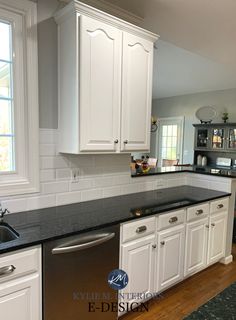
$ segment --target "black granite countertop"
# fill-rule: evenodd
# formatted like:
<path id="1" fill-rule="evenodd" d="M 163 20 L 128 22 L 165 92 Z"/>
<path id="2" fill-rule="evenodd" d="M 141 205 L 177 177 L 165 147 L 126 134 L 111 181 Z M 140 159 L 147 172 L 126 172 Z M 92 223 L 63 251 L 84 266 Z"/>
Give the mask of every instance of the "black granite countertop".
<path id="1" fill-rule="evenodd" d="M 234 167 L 209 166 L 199 167 L 201 166 L 197 166 L 193 165 L 195 166 L 179 166 L 165 167 L 161 167 L 151 168 L 147 173 L 143 173 L 140 169 L 133 171 L 131 171 L 131 176 L 134 177 L 140 177 L 154 175 L 163 174 L 167 174 L 185 172 L 189 172 L 199 174 L 211 175 L 224 177 L 231 178 L 236 178 L 236 168 Z"/>
<path id="2" fill-rule="evenodd" d="M 231 194 L 212 190 L 187 186 L 177 187 L 158 190 L 108 198 L 74 204 L 24 212 L 19 213 L 9 214 L 4 217 L 4 221 L 14 228 L 20 235 L 18 239 L 4 243 L 0 243 L 0 253 L 11 251 L 25 247 L 42 243 L 46 241 L 71 235 L 101 228 L 154 214 L 163 214 L 168 211 L 223 197 Z"/>

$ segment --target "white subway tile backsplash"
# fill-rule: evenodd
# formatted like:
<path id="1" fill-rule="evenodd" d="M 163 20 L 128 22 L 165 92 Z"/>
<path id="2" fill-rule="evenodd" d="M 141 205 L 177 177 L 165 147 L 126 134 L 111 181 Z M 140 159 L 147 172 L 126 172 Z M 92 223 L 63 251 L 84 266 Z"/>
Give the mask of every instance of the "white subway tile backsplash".
<path id="1" fill-rule="evenodd" d="M 40 160 L 40 165 L 41 169 L 52 169 L 65 168 L 69 167 L 69 161 L 65 158 L 67 157 L 57 156 L 53 157 L 53 156 L 48 157 L 44 156 L 42 156 Z"/>
<path id="2" fill-rule="evenodd" d="M 103 191 L 103 197 L 105 198 L 110 197 L 117 196 L 121 195 L 121 186 L 115 186 L 113 187 L 104 188 Z"/>
<path id="3" fill-rule="evenodd" d="M 28 210 L 27 209 L 27 199 L 23 198 L 24 199 L 9 199 L 1 201 L 1 204 L 4 210 L 6 207 L 10 213 L 20 212 Z"/>
<path id="4" fill-rule="evenodd" d="M 100 187 L 104 187 L 113 186 L 115 183 L 114 177 L 112 176 L 108 176 L 106 177 L 98 177 L 94 179 L 94 186 L 95 188 Z"/>
<path id="5" fill-rule="evenodd" d="M 54 169 L 48 169 L 44 170 L 40 170 L 40 180 L 41 184 L 43 182 L 47 182 L 52 181 L 56 179 L 56 173 Z"/>
<path id="6" fill-rule="evenodd" d="M 40 155 L 43 156 L 55 156 L 56 154 L 56 145 L 54 144 L 40 144 L 39 149 L 40 147 Z"/>
<path id="7" fill-rule="evenodd" d="M 42 144 L 57 144 L 58 135 L 57 130 L 49 129 L 40 129 L 39 138 L 39 142 Z"/>
<path id="8" fill-rule="evenodd" d="M 121 189 L 121 194 L 129 194 L 139 192 L 143 191 L 142 190 L 142 184 L 140 183 L 133 183 L 131 184 L 122 186 Z"/>
<path id="9" fill-rule="evenodd" d="M 70 185 L 70 191 L 74 191 L 88 189 L 92 189 L 93 185 L 93 179 L 86 179 L 78 178 L 80 179 L 76 182 L 71 182 Z"/>
<path id="10" fill-rule="evenodd" d="M 95 167 L 99 169 L 97 170 L 101 170 L 102 173 L 108 175 L 108 174 L 111 175 L 118 175 L 116 176 L 123 174 L 125 174 L 130 176 L 130 172 L 129 165 L 122 166 L 118 166 L 119 165 L 115 166 L 111 166 L 97 167 Z"/>
<path id="11" fill-rule="evenodd" d="M 72 173 L 70 168 L 66 169 L 68 168 L 64 169 L 56 169 L 56 179 L 58 180 L 65 179 L 70 180 L 72 177 Z"/>
<path id="12" fill-rule="evenodd" d="M 64 205 L 74 203 L 80 202 L 81 200 L 81 192 L 77 191 L 77 192 L 64 193 L 60 193 L 56 195 L 56 205 Z"/>
<path id="13" fill-rule="evenodd" d="M 69 190 L 69 182 L 67 181 L 62 181 L 58 182 L 54 182 L 44 183 L 42 185 L 42 193 L 45 194 L 52 194 L 64 192 L 68 192 Z"/>
<path id="14" fill-rule="evenodd" d="M 71 168 L 89 167 L 94 167 L 94 156 L 92 155 L 65 155 L 65 156 L 69 162 Z"/>
<path id="15" fill-rule="evenodd" d="M 89 189 L 91 190 L 86 190 L 81 192 L 81 200 L 84 201 L 94 200 L 97 199 L 102 198 L 103 194 L 102 189 Z"/>
<path id="16" fill-rule="evenodd" d="M 63 155 L 57 153 L 57 143 L 58 135 L 57 130 L 45 129 L 40 129 L 40 160 L 41 168 L 40 172 L 41 192 L 34 195 L 24 195 L 17 197 L 10 197 L 6 199 L 1 199 L 2 207 L 7 207 L 12 212 L 30 210 L 85 201 L 139 192 L 186 184 L 203 186 L 197 174 L 193 180 L 193 175 L 184 174 L 176 174 L 157 176 L 153 176 L 138 178 L 131 178 L 129 165 L 130 161 L 130 154 L 94 155 Z M 205 179 L 204 186 L 209 187 L 226 188 L 226 185 L 218 185 L 214 184 L 214 180 L 209 177 L 209 181 Z M 73 176 L 73 172 L 77 172 L 74 180 Z"/>
<path id="17" fill-rule="evenodd" d="M 100 176 L 104 173 L 103 172 L 102 168 L 92 167 L 79 167 L 79 175 L 85 177 L 95 177 Z"/>
<path id="18" fill-rule="evenodd" d="M 44 196 L 32 197 L 27 199 L 27 210 L 34 210 L 40 208 L 44 208 L 51 207 L 56 205 L 56 198 L 55 194 L 52 194 Z"/>
<path id="19" fill-rule="evenodd" d="M 98 167 L 109 167 L 122 166 L 127 168 L 128 167 L 129 169 L 130 159 L 130 154 L 115 154 L 113 155 L 95 155 L 95 166 Z"/>

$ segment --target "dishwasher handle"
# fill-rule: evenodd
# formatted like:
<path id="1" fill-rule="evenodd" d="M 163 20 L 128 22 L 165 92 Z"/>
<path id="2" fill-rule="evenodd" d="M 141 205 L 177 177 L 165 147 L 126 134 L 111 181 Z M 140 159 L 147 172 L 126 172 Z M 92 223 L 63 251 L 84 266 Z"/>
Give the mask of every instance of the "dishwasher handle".
<path id="1" fill-rule="evenodd" d="M 70 245 L 68 243 L 52 249 L 52 254 L 61 254 L 84 250 L 92 247 L 97 246 L 110 240 L 115 237 L 115 233 L 107 233 L 109 234 L 95 235 L 94 234 L 94 239 L 91 239 L 91 241 L 85 243 L 75 244 L 75 242 L 74 240 L 72 245 Z"/>

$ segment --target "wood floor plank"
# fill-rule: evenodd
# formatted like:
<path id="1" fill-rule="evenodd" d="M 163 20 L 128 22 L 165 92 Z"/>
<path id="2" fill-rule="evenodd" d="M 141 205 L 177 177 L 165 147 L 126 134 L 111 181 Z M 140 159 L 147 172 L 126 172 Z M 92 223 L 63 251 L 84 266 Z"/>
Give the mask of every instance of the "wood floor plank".
<path id="1" fill-rule="evenodd" d="M 157 300 L 151 300 L 149 304 L 149 311 L 142 313 L 128 313 L 119 319 L 124 320 L 181 320 L 186 316 L 208 301 L 222 291 L 231 284 L 236 281 L 236 245 L 233 245 L 233 254 L 234 260 L 230 265 L 225 265 L 218 263 L 187 279 L 168 290 L 162 293 L 162 297 Z"/>

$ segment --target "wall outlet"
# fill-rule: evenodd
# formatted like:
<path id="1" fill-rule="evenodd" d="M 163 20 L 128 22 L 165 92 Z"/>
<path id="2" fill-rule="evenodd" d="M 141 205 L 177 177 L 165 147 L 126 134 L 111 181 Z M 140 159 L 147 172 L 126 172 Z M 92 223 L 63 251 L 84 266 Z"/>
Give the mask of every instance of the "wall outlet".
<path id="1" fill-rule="evenodd" d="M 79 169 L 72 169 L 72 183 L 78 183 L 79 181 Z"/>

